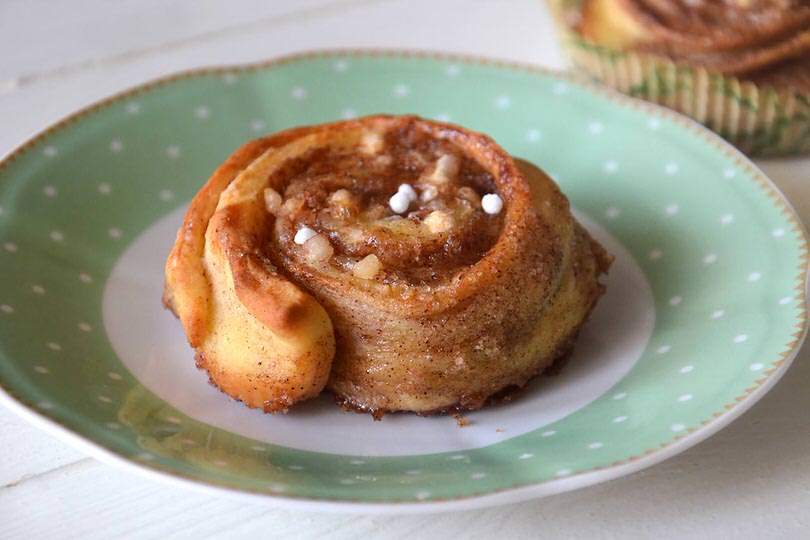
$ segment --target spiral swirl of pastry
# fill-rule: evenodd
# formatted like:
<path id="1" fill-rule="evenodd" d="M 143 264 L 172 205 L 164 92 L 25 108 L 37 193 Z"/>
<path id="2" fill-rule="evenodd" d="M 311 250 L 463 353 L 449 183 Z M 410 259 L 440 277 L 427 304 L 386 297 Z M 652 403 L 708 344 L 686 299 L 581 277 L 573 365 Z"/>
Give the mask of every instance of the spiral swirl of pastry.
<path id="1" fill-rule="evenodd" d="M 293 129 L 251 142 L 238 150 L 216 172 L 192 202 L 167 263 L 164 301 L 179 317 L 199 362 L 216 386 L 249 406 L 271 411 L 283 410 L 328 388 L 344 405 L 378 415 L 385 411 L 444 412 L 477 408 L 506 387 L 521 386 L 567 350 L 603 289 L 597 279 L 609 266 L 609 257 L 572 218 L 566 198 L 538 168 L 512 158 L 488 137 L 459 127 L 409 116 L 376 116 L 343 122 Z"/>
<path id="2" fill-rule="evenodd" d="M 675 60 L 683 60 L 728 75 L 748 75 L 779 67 L 785 62 L 806 58 L 810 48 L 810 3 L 806 0 L 585 0 L 579 29 L 583 35 L 607 46 L 662 54 Z"/>

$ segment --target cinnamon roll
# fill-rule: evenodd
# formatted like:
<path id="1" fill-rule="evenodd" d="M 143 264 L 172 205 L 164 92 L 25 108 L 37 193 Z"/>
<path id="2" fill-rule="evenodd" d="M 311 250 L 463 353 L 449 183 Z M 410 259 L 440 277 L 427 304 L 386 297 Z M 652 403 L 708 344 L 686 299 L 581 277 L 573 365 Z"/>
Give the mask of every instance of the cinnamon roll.
<path id="1" fill-rule="evenodd" d="M 458 126 L 407 116 L 373 116 L 360 119 L 287 130 L 246 144 L 227 159 L 193 199 L 166 265 L 165 304 L 177 315 L 211 382 L 231 397 L 268 412 L 281 411 L 328 388 L 342 405 L 378 416 L 387 411 L 409 411 L 426 414 L 476 409 L 507 388 L 520 387 L 568 351 L 604 288 L 598 277 L 609 269 L 610 257 L 572 217 L 567 199 L 540 169 L 511 157 L 490 138 Z"/>
<path id="2" fill-rule="evenodd" d="M 579 28 L 583 36 L 608 46 L 660 54 L 676 60 L 702 66 L 722 74 L 750 76 L 781 67 L 786 62 L 799 59 L 806 65 L 810 60 L 810 3 L 805 0 L 584 0 Z"/>
<path id="3" fill-rule="evenodd" d="M 595 78 L 625 93 L 659 103 L 692 117 L 712 129 L 747 153 L 754 155 L 794 155 L 810 151 L 810 131 L 806 122 L 810 115 L 810 0 L 549 0 L 560 24 L 566 50 L 573 64 Z"/>

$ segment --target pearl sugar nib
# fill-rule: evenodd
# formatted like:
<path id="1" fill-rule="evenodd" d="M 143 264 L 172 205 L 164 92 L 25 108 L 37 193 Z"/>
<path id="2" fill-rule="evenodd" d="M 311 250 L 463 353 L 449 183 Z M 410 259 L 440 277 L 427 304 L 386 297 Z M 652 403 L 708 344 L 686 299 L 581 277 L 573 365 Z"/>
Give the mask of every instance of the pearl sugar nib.
<path id="1" fill-rule="evenodd" d="M 503 207 L 503 201 L 499 195 L 492 193 L 483 196 L 481 200 L 482 209 L 488 214 L 493 215 L 499 214 Z"/>
<path id="2" fill-rule="evenodd" d="M 405 183 L 400 185 L 398 189 L 398 193 L 404 193 L 408 197 L 411 202 L 415 202 L 418 198 L 417 194 L 414 188 L 409 184 Z"/>
<path id="3" fill-rule="evenodd" d="M 298 229 L 294 237 L 294 242 L 299 245 L 302 245 L 312 238 L 317 235 L 317 232 L 312 229 L 305 226 Z"/>
<path id="4" fill-rule="evenodd" d="M 389 207 L 394 213 L 401 214 L 407 211 L 410 205 L 411 201 L 410 197 L 405 192 L 399 191 L 389 198 Z"/>

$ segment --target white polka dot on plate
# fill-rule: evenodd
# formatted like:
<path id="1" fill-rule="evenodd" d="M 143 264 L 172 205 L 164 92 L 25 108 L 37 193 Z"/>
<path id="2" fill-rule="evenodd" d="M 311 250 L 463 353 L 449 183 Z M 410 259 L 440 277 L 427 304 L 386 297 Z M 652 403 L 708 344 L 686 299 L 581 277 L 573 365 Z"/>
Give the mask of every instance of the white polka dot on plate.
<path id="1" fill-rule="evenodd" d="M 141 108 L 139 103 L 134 102 L 130 102 L 132 103 L 127 104 L 126 111 L 127 109 L 127 113 L 131 114 L 135 114 L 139 113 Z"/>
<path id="2" fill-rule="evenodd" d="M 49 234 L 50 239 L 55 242 L 62 242 L 64 239 L 64 235 L 61 231 L 57 230 L 52 230 Z"/>
<path id="3" fill-rule="evenodd" d="M 453 77 L 457 76 L 461 73 L 461 69 L 459 65 L 452 64 L 448 66 L 447 67 L 445 71 L 446 75 Z"/>
<path id="4" fill-rule="evenodd" d="M 678 205 L 673 203 L 672 203 L 670 204 L 669 204 L 665 207 L 665 211 L 666 215 L 670 216 L 674 216 L 678 213 L 680 209 Z"/>
<path id="5" fill-rule="evenodd" d="M 793 297 L 788 296 L 780 299 L 779 302 L 780 305 L 786 305 L 792 303 L 794 299 Z"/>
<path id="6" fill-rule="evenodd" d="M 673 297 L 669 299 L 669 304 L 672 306 L 676 306 L 681 304 L 682 302 L 682 297 L 678 296 L 673 296 Z"/>
<path id="7" fill-rule="evenodd" d="M 335 71 L 340 73 L 344 72 L 348 69 L 349 65 L 347 61 L 345 60 L 338 60 L 334 62 L 332 66 Z"/>
<path id="8" fill-rule="evenodd" d="M 556 82 L 552 88 L 552 92 L 556 95 L 563 95 L 567 93 L 569 89 L 568 85 L 566 83 L 562 82 Z"/>
<path id="9" fill-rule="evenodd" d="M 589 444 L 588 443 L 588 448 L 591 449 L 599 449 L 603 447 L 604 445 L 604 443 L 600 442 L 593 442 Z"/>
<path id="10" fill-rule="evenodd" d="M 38 284 L 35 284 L 31 286 L 32 293 L 33 292 L 39 295 L 45 294 L 46 290 L 44 287 Z"/>
<path id="11" fill-rule="evenodd" d="M 723 309 L 720 309 L 713 311 L 710 316 L 710 318 L 715 320 L 721 318 L 725 315 L 725 311 Z"/>
<path id="12" fill-rule="evenodd" d="M 723 176 L 727 179 L 730 179 L 736 176 L 736 172 L 735 170 L 730 168 L 726 168 L 723 172 Z"/>
<path id="13" fill-rule="evenodd" d="M 171 145 L 166 148 L 166 155 L 171 159 L 176 159 L 180 156 L 181 152 L 180 148 L 176 145 Z"/>
<path id="14" fill-rule="evenodd" d="M 764 364 L 760 363 L 755 363 L 750 365 L 750 370 L 755 372 L 760 371 L 764 368 Z"/>
<path id="15" fill-rule="evenodd" d="M 606 173 L 610 174 L 614 173 L 618 170 L 619 166 L 618 162 L 614 160 L 607 160 L 603 165 L 603 171 Z"/>
<path id="16" fill-rule="evenodd" d="M 109 397 L 104 395 L 100 395 L 96 398 L 100 401 L 104 403 L 111 403 L 112 401 L 113 400 Z"/>
<path id="17" fill-rule="evenodd" d="M 624 392 L 619 392 L 621 393 L 614 394 L 612 397 L 612 399 L 617 400 L 621 400 L 627 397 L 628 394 Z"/>
<path id="18" fill-rule="evenodd" d="M 98 192 L 104 195 L 110 194 L 112 190 L 112 188 L 110 184 L 105 182 L 101 182 L 103 183 L 98 184 L 97 188 Z"/>
<path id="19" fill-rule="evenodd" d="M 556 477 L 563 477 L 568 476 L 573 472 L 569 469 L 559 469 L 555 474 Z"/>
<path id="20" fill-rule="evenodd" d="M 471 479 L 482 479 L 486 477 L 487 475 L 486 473 L 482 472 L 474 472 L 476 473 L 472 473 L 470 476 Z"/>
<path id="21" fill-rule="evenodd" d="M 773 229 L 771 233 L 773 237 L 780 238 L 778 237 L 783 237 L 785 234 L 785 230 L 782 228 L 775 228 L 777 229 Z"/>
<path id="22" fill-rule="evenodd" d="M 539 141 L 542 137 L 542 133 L 539 130 L 535 129 L 531 129 L 527 131 L 526 135 L 526 139 L 530 142 L 535 142 Z"/>
<path id="23" fill-rule="evenodd" d="M 661 121 L 658 117 L 653 117 L 648 120 L 647 124 L 648 128 L 652 130 L 656 130 L 660 129 L 661 125 Z"/>
<path id="24" fill-rule="evenodd" d="M 236 74 L 232 73 L 227 73 L 223 75 L 222 79 L 224 83 L 225 84 L 230 86 L 236 84 L 238 81 L 238 77 Z"/>
<path id="25" fill-rule="evenodd" d="M 682 374 L 685 374 L 689 373 L 694 370 L 694 366 L 690 365 L 686 365 L 681 368 L 680 368 L 679 372 Z"/>
<path id="26" fill-rule="evenodd" d="M 428 491 L 418 491 L 420 492 L 416 492 L 414 496 L 418 500 L 423 500 L 427 499 L 431 497 L 432 493 Z"/>
<path id="27" fill-rule="evenodd" d="M 621 423 L 625 422 L 628 418 L 629 417 L 625 416 L 621 415 L 623 416 L 618 416 L 613 418 L 612 421 L 614 423 Z"/>
<path id="28" fill-rule="evenodd" d="M 719 218 L 719 222 L 723 225 L 727 225 L 733 223 L 735 219 L 734 215 L 730 213 L 726 213 L 728 214 L 724 214 Z"/>
<path id="29" fill-rule="evenodd" d="M 748 275 L 747 280 L 750 282 L 755 282 L 760 280 L 762 276 L 760 272 L 753 272 Z"/>
<path id="30" fill-rule="evenodd" d="M 511 107 L 511 99 L 507 96 L 503 95 L 499 96 L 495 99 L 495 106 L 499 109 L 505 109 Z"/>
<path id="31" fill-rule="evenodd" d="M 556 434 L 557 432 L 554 430 L 548 430 L 541 433 L 542 438 L 543 437 L 550 437 Z"/>
<path id="32" fill-rule="evenodd" d="M 41 374 L 48 374 L 50 370 L 47 367 L 39 365 L 37 365 L 33 367 L 34 371 Z"/>
<path id="33" fill-rule="evenodd" d="M 12 242 L 5 242 L 3 245 L 4 250 L 8 252 L 16 252 L 18 249 L 16 244 Z"/>
<path id="34" fill-rule="evenodd" d="M 111 379 L 114 380 L 118 381 L 122 380 L 122 376 L 118 373 L 114 372 L 108 372 L 107 376 Z"/>
<path id="35" fill-rule="evenodd" d="M 77 325 L 80 330 L 84 332 L 88 332 L 92 331 L 92 326 L 89 324 L 85 322 L 81 322 Z"/>
<path id="36" fill-rule="evenodd" d="M 620 209 L 616 207 L 611 206 L 606 209 L 605 213 L 606 217 L 610 219 L 614 219 L 618 217 L 621 213 Z"/>
<path id="37" fill-rule="evenodd" d="M 366 461 L 365 460 L 357 459 L 352 459 L 354 460 L 350 460 L 350 464 L 355 465 L 362 465 L 366 463 Z"/>
<path id="38" fill-rule="evenodd" d="M 79 280 L 83 283 L 88 284 L 93 282 L 93 277 L 86 273 L 80 273 L 78 277 L 79 277 Z"/>
<path id="39" fill-rule="evenodd" d="M 534 457 L 534 454 L 532 453 L 524 453 L 519 456 L 518 455 L 518 459 L 524 460 L 527 459 Z"/>
<path id="40" fill-rule="evenodd" d="M 664 354 L 668 353 L 671 349 L 672 348 L 668 345 L 663 345 L 659 347 L 658 348 L 656 352 L 659 354 Z"/>
<path id="41" fill-rule="evenodd" d="M 343 110 L 341 114 L 342 118 L 347 119 L 353 119 L 357 117 L 357 113 L 354 109 L 348 108 Z"/>
<path id="42" fill-rule="evenodd" d="M 589 124 L 588 127 L 589 132 L 594 135 L 602 133 L 604 130 L 604 126 L 602 123 L 594 121 Z"/>
<path id="43" fill-rule="evenodd" d="M 703 263 L 707 265 L 709 265 L 713 264 L 717 261 L 718 257 L 717 255 L 713 253 L 708 253 L 710 254 L 706 254 L 703 258 Z"/>
<path id="44" fill-rule="evenodd" d="M 674 175 L 678 173 L 680 168 L 678 164 L 673 162 L 672 162 L 665 164 L 664 170 L 667 175 Z"/>
<path id="45" fill-rule="evenodd" d="M 663 254 L 662 250 L 656 248 L 656 249 L 651 250 L 648 254 L 648 258 L 651 260 L 660 260 L 663 255 Z"/>
<path id="46" fill-rule="evenodd" d="M 124 150 L 124 145 L 122 141 L 121 140 L 116 138 L 110 141 L 109 146 L 110 150 L 114 153 L 119 153 Z"/>
<path id="47" fill-rule="evenodd" d="M 111 228 L 108 230 L 108 234 L 110 238 L 117 239 L 121 237 L 122 233 L 121 229 L 115 228 Z"/>
<path id="48" fill-rule="evenodd" d="M 37 404 L 39 408 L 40 408 L 44 410 L 52 409 L 53 408 L 53 404 L 47 401 L 42 401 Z"/>
<path id="49" fill-rule="evenodd" d="M 745 334 L 741 334 L 736 336 L 733 339 L 734 343 L 742 343 L 747 341 L 749 337 Z"/>
<path id="50" fill-rule="evenodd" d="M 168 422 L 174 424 L 179 424 L 182 422 L 181 419 L 178 418 L 173 416 L 168 416 L 165 418 L 166 422 Z"/>
<path id="51" fill-rule="evenodd" d="M 399 97 L 404 97 L 409 95 L 410 89 L 408 85 L 401 83 L 394 86 L 393 91 L 394 96 Z"/>
<path id="52" fill-rule="evenodd" d="M 298 86 L 291 89 L 290 94 L 293 99 L 298 100 L 304 100 L 307 96 L 307 90 L 302 87 Z"/>
<path id="53" fill-rule="evenodd" d="M 56 147 L 52 146 L 47 146 L 43 149 L 43 153 L 46 157 L 51 158 L 55 157 L 58 153 L 58 149 Z"/>
<path id="54" fill-rule="evenodd" d="M 686 428 L 684 424 L 674 424 L 669 428 L 674 432 L 681 432 L 685 430 Z"/>
<path id="55" fill-rule="evenodd" d="M 173 199 L 174 195 L 173 191 L 167 190 L 161 190 L 159 193 L 159 197 L 161 201 L 167 202 Z"/>
<path id="56" fill-rule="evenodd" d="M 54 197 L 57 195 L 58 191 L 55 187 L 51 185 L 48 185 L 43 188 L 43 192 L 46 196 L 50 197 Z"/>
<path id="57" fill-rule="evenodd" d="M 693 396 L 692 394 L 684 394 L 680 396 L 679 395 L 678 400 L 680 402 L 686 402 L 692 400 Z"/>
<path id="58" fill-rule="evenodd" d="M 198 106 L 193 113 L 195 117 L 201 120 L 205 120 L 209 118 L 211 113 L 209 108 L 206 106 Z"/>
<path id="59" fill-rule="evenodd" d="M 10 305 L 6 304 L 1 304 L 0 307 L 0 311 L 1 311 L 7 314 L 10 314 L 14 312 L 14 308 Z"/>
<path id="60" fill-rule="evenodd" d="M 451 121 L 451 117 L 449 114 L 445 113 L 440 113 L 435 116 L 436 120 L 437 120 L 441 122 L 449 122 Z"/>
<path id="61" fill-rule="evenodd" d="M 257 119 L 255 119 L 250 122 L 249 126 L 252 132 L 259 132 L 264 130 L 266 125 L 264 121 Z"/>
<path id="62" fill-rule="evenodd" d="M 59 344 L 55 342 L 48 342 L 47 345 L 48 348 L 53 351 L 61 351 L 63 347 Z"/>

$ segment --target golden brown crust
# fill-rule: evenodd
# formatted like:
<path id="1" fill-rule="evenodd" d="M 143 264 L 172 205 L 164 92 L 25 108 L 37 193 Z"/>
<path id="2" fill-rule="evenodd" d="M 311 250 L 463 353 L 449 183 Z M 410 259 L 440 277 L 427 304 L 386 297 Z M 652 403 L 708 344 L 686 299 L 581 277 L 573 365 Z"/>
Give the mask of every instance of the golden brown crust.
<path id="1" fill-rule="evenodd" d="M 781 64 L 799 59 L 807 59 L 810 52 L 810 4 L 803 0 L 758 0 L 731 2 L 681 0 L 584 0 L 578 29 L 582 35 L 599 43 L 624 49 L 658 54 L 727 75 L 747 76 L 772 69 L 780 69 Z"/>
<path id="2" fill-rule="evenodd" d="M 328 388 L 347 403 L 375 414 L 397 410 L 420 412 L 476 409 L 505 387 L 520 386 L 547 366 L 566 349 L 603 290 L 597 278 L 606 271 L 610 260 L 571 217 L 568 202 L 548 176 L 526 162 L 516 162 L 487 136 L 455 126 L 409 117 L 379 116 L 287 131 L 246 145 L 229 158 L 193 200 L 166 266 L 166 304 L 177 313 L 213 384 L 250 406 L 276 412 Z M 411 211 L 400 217 L 385 206 L 389 195 L 405 180 L 430 197 L 411 202 Z M 495 190 L 504 202 L 503 212 L 488 216 L 482 209 L 480 195 Z M 298 242 L 297 233 L 312 226 L 318 241 Z M 362 257 L 376 256 L 370 271 L 358 271 Z M 267 189 L 277 205 L 266 207 Z"/>

